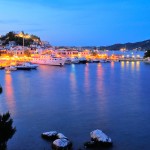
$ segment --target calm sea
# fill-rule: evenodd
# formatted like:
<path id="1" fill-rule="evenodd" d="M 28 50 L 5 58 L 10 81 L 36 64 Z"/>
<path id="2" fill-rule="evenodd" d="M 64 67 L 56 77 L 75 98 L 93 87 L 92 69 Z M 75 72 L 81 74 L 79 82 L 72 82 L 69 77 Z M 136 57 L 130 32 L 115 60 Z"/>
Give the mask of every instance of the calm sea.
<path id="1" fill-rule="evenodd" d="M 64 134 L 73 141 L 74 150 L 77 150 L 83 147 L 83 142 L 90 140 L 90 132 L 95 129 L 101 129 L 108 135 L 111 137 L 114 143 L 114 147 L 108 150 L 149 150 L 150 132 L 150 66 L 142 62 L 120 62 L 114 63 L 95 64 L 65 65 L 64 67 L 40 66 L 37 70 L 27 71 L 21 71 L 11 72 L 11 74 L 5 74 L 5 70 L 0 70 L 0 82 L 3 87 L 3 94 L 0 95 L 0 113 L 5 112 L 9 110 L 11 112 L 17 131 L 13 138 L 8 142 L 8 150 L 50 150 L 52 145 L 48 142 L 43 140 L 40 136 L 42 132 L 47 131 L 55 130 Z"/>

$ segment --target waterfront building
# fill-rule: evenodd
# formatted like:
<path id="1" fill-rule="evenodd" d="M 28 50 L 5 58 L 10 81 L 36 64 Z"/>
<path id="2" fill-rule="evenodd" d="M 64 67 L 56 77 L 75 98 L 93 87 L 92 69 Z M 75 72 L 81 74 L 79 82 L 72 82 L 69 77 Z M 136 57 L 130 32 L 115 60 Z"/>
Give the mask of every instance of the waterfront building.
<path id="1" fill-rule="evenodd" d="M 50 43 L 47 41 L 41 41 L 41 46 L 44 47 L 51 47 Z"/>

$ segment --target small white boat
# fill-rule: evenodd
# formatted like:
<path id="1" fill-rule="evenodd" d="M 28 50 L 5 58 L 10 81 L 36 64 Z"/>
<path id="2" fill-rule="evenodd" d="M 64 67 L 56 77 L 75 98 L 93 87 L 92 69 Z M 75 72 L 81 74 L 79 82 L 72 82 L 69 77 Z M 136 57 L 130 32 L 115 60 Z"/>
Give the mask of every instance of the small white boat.
<path id="1" fill-rule="evenodd" d="M 26 62 L 22 64 L 15 67 L 19 70 L 26 70 L 35 69 L 39 66 L 38 65 L 30 63 L 31 62 Z"/>
<path id="2" fill-rule="evenodd" d="M 77 57 L 73 57 L 75 58 L 71 58 L 71 63 L 75 63 L 75 64 L 79 63 L 79 58 Z"/>
<path id="3" fill-rule="evenodd" d="M 148 64 L 150 64 L 150 57 L 149 57 L 145 59 L 144 58 L 144 62 Z"/>
<path id="4" fill-rule="evenodd" d="M 6 72 L 8 70 L 12 71 L 16 71 L 18 69 L 14 66 L 7 66 L 9 67 L 5 67 Z"/>
<path id="5" fill-rule="evenodd" d="M 71 64 L 72 62 L 71 58 L 69 57 L 68 56 L 65 60 L 65 64 Z"/>

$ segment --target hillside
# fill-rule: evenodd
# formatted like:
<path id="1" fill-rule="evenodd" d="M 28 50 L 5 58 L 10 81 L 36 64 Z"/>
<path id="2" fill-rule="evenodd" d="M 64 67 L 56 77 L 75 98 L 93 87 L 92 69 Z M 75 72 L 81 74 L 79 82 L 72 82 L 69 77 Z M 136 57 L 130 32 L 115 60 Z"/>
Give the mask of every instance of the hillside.
<path id="1" fill-rule="evenodd" d="M 41 42 L 40 38 L 35 35 L 32 35 L 26 34 L 23 32 L 16 33 L 14 32 L 10 32 L 5 35 L 1 37 L 0 38 L 1 41 L 3 41 L 3 45 L 9 44 L 9 41 L 15 41 L 16 43 L 16 45 L 23 45 L 23 37 L 24 39 L 24 46 L 28 46 L 33 43 L 35 43 L 39 44 Z"/>

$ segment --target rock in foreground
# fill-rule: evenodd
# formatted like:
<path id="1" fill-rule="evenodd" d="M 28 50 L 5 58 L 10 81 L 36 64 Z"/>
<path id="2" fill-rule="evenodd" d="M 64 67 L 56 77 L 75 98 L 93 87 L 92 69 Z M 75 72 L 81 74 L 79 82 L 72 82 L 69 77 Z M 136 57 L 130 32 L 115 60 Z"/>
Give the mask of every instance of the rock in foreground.
<path id="1" fill-rule="evenodd" d="M 65 139 L 59 139 L 55 140 L 52 144 L 52 148 L 55 150 L 70 150 L 72 148 L 72 144 L 69 140 Z"/>
<path id="2" fill-rule="evenodd" d="M 47 140 L 53 140 L 57 139 L 57 134 L 59 134 L 55 131 L 49 131 L 51 132 L 46 132 L 42 133 L 41 137 L 42 135 L 42 139 L 43 138 Z"/>
<path id="3" fill-rule="evenodd" d="M 95 130 L 90 133 L 91 139 L 92 140 L 84 143 L 85 148 L 92 148 L 96 147 L 96 148 L 100 146 L 105 147 L 107 147 L 112 146 L 112 142 L 111 138 L 106 135 L 106 134 L 101 131 L 102 130 L 96 129 L 98 130 Z"/>
<path id="4" fill-rule="evenodd" d="M 98 129 L 96 130 L 95 130 L 90 133 L 92 141 L 94 141 L 102 145 L 107 146 L 111 146 L 112 145 L 112 141 L 110 137 L 109 137 L 104 133 L 100 130 Z"/>
<path id="5" fill-rule="evenodd" d="M 61 133 L 58 133 L 57 135 L 57 139 L 68 139 L 66 136 Z"/>

